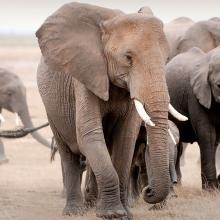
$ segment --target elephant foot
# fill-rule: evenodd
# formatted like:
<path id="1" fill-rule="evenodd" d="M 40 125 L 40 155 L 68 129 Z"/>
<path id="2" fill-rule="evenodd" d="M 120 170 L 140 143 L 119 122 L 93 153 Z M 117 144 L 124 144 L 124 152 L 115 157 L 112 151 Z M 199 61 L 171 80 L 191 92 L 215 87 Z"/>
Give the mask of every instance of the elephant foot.
<path id="1" fill-rule="evenodd" d="M 5 157 L 1 158 L 0 159 L 0 165 L 8 163 L 10 161 Z"/>
<path id="2" fill-rule="evenodd" d="M 218 179 L 208 180 L 207 179 L 205 176 L 202 176 L 202 189 L 207 192 L 214 192 L 218 187 L 219 180 Z"/>
<path id="3" fill-rule="evenodd" d="M 127 216 L 121 219 L 132 220 L 133 219 L 133 215 L 131 211 L 130 212 L 130 208 L 127 206 L 124 207 L 127 213 Z"/>
<path id="4" fill-rule="evenodd" d="M 96 206 L 96 200 L 98 199 L 94 198 L 90 198 L 92 199 L 87 199 L 84 203 L 85 207 L 88 209 L 92 208 Z"/>
<path id="5" fill-rule="evenodd" d="M 80 215 L 82 215 L 86 213 L 86 209 L 84 205 L 82 204 L 81 204 L 74 202 L 68 202 L 65 207 L 62 214 L 65 216 Z"/>
<path id="6" fill-rule="evenodd" d="M 115 218 L 124 219 L 122 220 L 126 219 L 127 215 L 127 213 L 125 209 L 123 208 L 122 204 L 115 205 L 117 204 L 112 203 L 107 206 L 100 203 L 102 205 L 97 205 L 96 216 L 100 218 L 107 219 L 113 219 Z"/>

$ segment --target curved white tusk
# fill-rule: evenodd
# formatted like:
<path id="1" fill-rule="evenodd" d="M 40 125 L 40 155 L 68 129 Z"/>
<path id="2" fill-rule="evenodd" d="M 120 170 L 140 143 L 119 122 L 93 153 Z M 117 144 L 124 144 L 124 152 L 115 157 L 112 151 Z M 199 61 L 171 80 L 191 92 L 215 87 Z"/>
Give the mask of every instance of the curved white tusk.
<path id="1" fill-rule="evenodd" d="M 155 125 L 151 120 L 151 119 L 147 113 L 146 112 L 142 103 L 139 101 L 135 99 L 134 100 L 135 106 L 138 113 L 141 118 L 147 125 L 151 126 L 155 126 Z"/>
<path id="2" fill-rule="evenodd" d="M 5 119 L 1 113 L 0 114 L 0 122 L 3 123 L 5 122 Z"/>
<path id="3" fill-rule="evenodd" d="M 168 132 L 171 138 L 175 145 L 177 144 L 173 134 L 172 133 L 170 129 L 168 129 Z"/>
<path id="4" fill-rule="evenodd" d="M 174 117 L 180 121 L 186 121 L 189 119 L 187 117 L 181 114 L 170 104 L 169 105 L 169 110 L 170 114 L 174 116 Z"/>
<path id="5" fill-rule="evenodd" d="M 20 119 L 17 113 L 15 113 L 15 120 L 16 126 L 20 126 Z"/>

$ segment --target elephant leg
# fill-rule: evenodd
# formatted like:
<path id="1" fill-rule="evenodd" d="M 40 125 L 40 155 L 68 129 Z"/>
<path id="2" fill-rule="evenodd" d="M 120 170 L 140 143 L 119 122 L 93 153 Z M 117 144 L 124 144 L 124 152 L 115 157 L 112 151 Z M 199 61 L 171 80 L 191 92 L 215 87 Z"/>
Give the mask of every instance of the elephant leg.
<path id="1" fill-rule="evenodd" d="M 63 179 L 64 188 L 66 189 L 66 203 L 65 207 L 63 211 L 63 215 L 81 215 L 85 213 L 85 208 L 83 204 L 83 199 L 81 189 L 81 177 L 82 171 L 80 161 L 80 155 L 73 154 L 67 144 L 63 141 L 61 137 L 57 131 L 51 120 L 48 121 L 50 121 L 50 125 L 54 135 L 59 151 L 61 159 L 61 163 Z"/>
<path id="2" fill-rule="evenodd" d="M 177 155 L 175 167 L 176 171 L 177 179 L 177 184 L 180 184 L 181 186 L 182 175 L 181 170 L 180 166 L 181 168 L 181 158 L 183 150 L 183 144 L 181 141 L 177 146 Z"/>
<path id="3" fill-rule="evenodd" d="M 85 204 L 87 208 L 91 208 L 95 206 L 98 194 L 98 190 L 96 181 L 94 173 L 92 171 L 90 166 L 88 164 L 87 166 L 87 170 L 85 184 L 84 194 Z"/>
<path id="4" fill-rule="evenodd" d="M 128 188 L 129 180 L 131 165 L 135 147 L 136 140 L 140 129 L 141 122 L 139 118 L 139 117 L 134 110 L 135 109 L 132 109 L 127 113 L 126 118 L 122 118 L 117 125 L 114 132 L 114 136 L 112 154 L 112 160 L 115 168 L 118 174 L 120 183 L 120 195 L 121 201 L 124 207 L 128 213 L 128 217 L 132 219 L 132 215 L 128 207 L 128 191 L 127 193 Z"/>
<path id="5" fill-rule="evenodd" d="M 93 94 L 85 88 L 81 83 L 75 82 L 74 85 L 75 85 L 76 111 L 76 129 L 77 141 L 79 144 L 79 149 L 86 158 L 95 176 L 98 188 L 98 198 L 96 206 L 96 215 L 101 218 L 119 218 L 128 215 L 122 204 L 120 200 L 119 178 L 115 169 L 112 163 L 110 155 L 107 148 L 104 136 L 103 128 L 102 123 L 102 113 L 100 107 L 100 100 Z"/>
<path id="6" fill-rule="evenodd" d="M 140 194 L 140 189 L 139 180 L 140 170 L 138 166 L 134 166 L 131 168 L 131 172 L 129 180 L 128 191 L 128 205 L 129 207 L 133 207 L 135 202 L 139 196 Z"/>
<path id="7" fill-rule="evenodd" d="M 216 135 L 214 127 L 213 128 L 210 124 L 207 131 L 207 127 L 201 126 L 199 126 L 197 130 L 198 138 L 198 143 L 200 148 L 201 160 L 201 170 L 202 184 L 202 188 L 209 191 L 209 190 L 213 190 L 217 185 L 217 176 L 215 163 L 216 149 L 216 144 L 215 146 L 216 140 Z"/>
<path id="8" fill-rule="evenodd" d="M 8 162 L 8 158 L 7 160 L 4 149 L 4 145 L 1 139 L 0 140 L 0 164 L 3 164 Z"/>

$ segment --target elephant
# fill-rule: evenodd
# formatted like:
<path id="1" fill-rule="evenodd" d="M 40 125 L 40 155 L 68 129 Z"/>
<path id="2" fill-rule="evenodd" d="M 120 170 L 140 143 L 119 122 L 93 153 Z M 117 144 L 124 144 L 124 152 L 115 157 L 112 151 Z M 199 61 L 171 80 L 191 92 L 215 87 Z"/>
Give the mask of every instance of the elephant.
<path id="1" fill-rule="evenodd" d="M 130 180 L 129 196 L 130 202 L 131 207 L 136 200 L 139 196 L 140 196 L 141 192 L 147 190 L 147 186 L 151 180 L 151 173 L 150 164 L 149 145 L 147 144 L 146 137 L 146 130 L 142 126 L 136 143 L 134 156 L 133 157 L 131 169 Z M 168 132 L 168 141 L 167 143 L 169 151 L 169 165 L 170 181 L 171 179 L 170 186 L 170 190 L 172 194 L 173 188 L 173 184 L 177 184 L 177 176 L 176 172 L 175 167 L 177 160 L 177 146 L 179 142 L 179 131 L 177 127 L 173 122 L 169 120 L 168 123 L 169 124 L 169 128 L 172 133 L 171 136 Z"/>
<path id="2" fill-rule="evenodd" d="M 179 53 L 178 49 L 180 42 L 182 38 L 186 32 L 195 22 L 191 19 L 187 17 L 179 17 L 164 25 L 164 31 L 168 41 L 170 49 L 168 60 L 168 61 L 170 60 Z"/>
<path id="3" fill-rule="evenodd" d="M 168 59 L 167 61 L 171 60 L 174 56 L 176 56 L 178 52 L 177 49 L 182 37 L 183 37 L 185 33 L 195 22 L 191 19 L 187 17 L 179 17 L 175 19 L 168 23 L 165 23 L 164 28 L 164 32 L 166 36 L 169 46 L 169 52 Z M 145 7 L 140 8 L 138 12 L 139 13 L 144 13 L 145 15 L 152 16 L 154 15 L 152 11 L 148 6 L 143 6 Z"/>
<path id="4" fill-rule="evenodd" d="M 27 103 L 26 98 L 26 90 L 20 78 L 15 74 L 5 69 L 1 68 L 0 69 L 0 113 L 1 113 L 3 109 L 7 110 L 13 113 L 17 113 L 20 118 L 22 123 L 23 123 L 24 128 L 33 128 L 33 123 L 32 123 Z M 40 143 L 48 147 L 50 147 L 50 143 L 37 132 L 33 132 L 32 134 L 31 132 L 32 137 L 38 141 Z M 2 162 L 3 163 L 8 161 L 8 160 L 5 155 L 3 142 L 0 139 L 0 163 Z M 4 119 L 1 114 L 0 120 L 4 122 Z"/>
<path id="5" fill-rule="evenodd" d="M 186 122 L 180 122 L 176 120 L 171 116 L 168 117 L 177 125 L 180 132 L 180 150 L 183 142 L 188 143 L 198 142 L 200 148 L 201 162 L 201 166 L 202 188 L 205 190 L 211 190 L 219 185 L 219 181 L 217 181 L 216 172 L 215 159 L 216 149 L 219 142 L 220 132 L 220 73 L 220 46 L 207 53 L 198 48 L 194 47 L 193 48 L 173 58 L 166 66 L 166 78 L 171 101 L 171 104 L 180 112 L 185 115 L 190 119 Z M 179 166 L 178 164 L 177 171 L 181 177 L 179 170 Z"/>
<path id="6" fill-rule="evenodd" d="M 220 18 L 210 18 L 212 19 L 197 22 L 190 26 L 182 37 L 178 45 L 177 50 L 177 54 L 179 54 L 185 52 L 191 48 L 193 47 L 197 47 L 204 51 L 204 52 L 208 52 L 213 49 L 219 46 L 220 46 Z"/>
<path id="7" fill-rule="evenodd" d="M 81 177 L 80 155 L 85 156 L 89 163 L 97 181 L 98 189 L 98 200 L 96 206 L 96 215 L 101 218 L 109 218 L 132 217 L 127 204 L 127 190 L 131 163 L 137 137 L 142 121 L 145 121 L 148 133 L 153 174 L 150 188 L 151 196 L 146 196 L 146 200 L 150 203 L 157 203 L 164 199 L 169 191 L 169 175 L 167 142 L 168 110 L 182 121 L 187 118 L 180 114 L 170 105 L 164 70 L 168 46 L 163 30 L 162 22 L 154 17 L 149 17 L 142 14 L 126 14 L 118 10 L 114 10 L 87 4 L 73 2 L 64 5 L 46 19 L 36 33 L 42 56 L 37 73 L 38 86 L 59 151 L 61 158 L 67 194 L 63 215 L 85 214 L 85 208 L 80 187 Z M 110 147 L 112 159 L 108 151 Z M 127 160 L 120 160 L 121 156 Z"/>
<path id="8" fill-rule="evenodd" d="M 146 136 L 147 138 L 145 126 L 141 126 L 138 137 L 136 141 L 134 154 L 133 156 L 130 174 L 128 191 L 129 207 L 133 207 L 134 203 L 140 195 L 142 191 L 147 190 L 146 186 L 148 185 L 148 180 L 152 179 L 149 174 L 150 174 L 150 165 L 149 161 L 150 159 L 149 150 L 149 146 L 147 143 Z M 167 141 L 169 152 L 169 165 L 170 181 L 170 187 L 173 192 L 173 184 L 177 184 L 177 176 L 175 168 L 177 157 L 177 145 L 179 142 L 179 132 L 177 127 L 172 121 L 168 121 L 170 131 L 173 132 L 171 136 L 168 132 L 168 143 Z M 94 174 L 90 167 L 87 163 L 87 171 L 85 181 L 84 194 L 84 198 L 88 207 L 93 207 L 95 204 L 98 196 L 97 185 Z"/>

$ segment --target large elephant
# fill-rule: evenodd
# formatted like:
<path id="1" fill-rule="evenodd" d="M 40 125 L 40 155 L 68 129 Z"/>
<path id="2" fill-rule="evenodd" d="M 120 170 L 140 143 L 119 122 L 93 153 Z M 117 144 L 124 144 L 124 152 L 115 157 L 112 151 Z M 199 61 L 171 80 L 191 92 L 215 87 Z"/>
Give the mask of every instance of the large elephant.
<path id="1" fill-rule="evenodd" d="M 0 114 L 3 108 L 13 113 L 17 113 L 20 118 L 22 123 L 25 128 L 33 128 L 33 124 L 30 115 L 26 99 L 26 91 L 25 87 L 22 82 L 17 75 L 2 68 L 0 68 Z M 50 143 L 37 132 L 34 132 L 30 134 L 40 143 L 48 147 L 50 147 Z M 0 141 L 0 162 L 7 161 L 7 160 L 4 153 L 4 146 L 2 141 Z M 2 116 L 1 119 L 3 120 Z"/>
<path id="2" fill-rule="evenodd" d="M 205 54 L 200 48 L 193 48 L 186 52 L 176 56 L 166 65 L 166 78 L 168 86 L 171 102 L 180 112 L 187 115 L 190 121 L 185 122 L 178 122 L 171 117 L 177 125 L 180 131 L 180 142 L 192 143 L 196 141 L 198 142 L 200 148 L 201 158 L 201 167 L 202 185 L 203 189 L 211 189 L 218 186 L 215 163 L 215 158 L 216 150 L 220 135 L 220 59 L 220 47 L 218 47 Z"/>
<path id="3" fill-rule="evenodd" d="M 127 190 L 130 168 L 136 139 L 142 122 L 141 117 L 148 125 L 151 162 L 153 172 L 150 197 L 146 195 L 146 200 L 151 203 L 159 202 L 165 198 L 169 191 L 169 176 L 167 138 L 168 106 L 173 110 L 169 103 L 169 99 L 164 70 L 168 46 L 161 21 L 154 17 L 148 17 L 142 14 L 125 14 L 120 11 L 79 3 L 71 3 L 63 6 L 48 18 L 36 33 L 41 51 L 43 55 L 37 73 L 39 91 L 46 109 L 50 125 L 57 143 L 62 162 L 67 193 L 66 205 L 62 214 L 68 215 L 82 213 L 84 209 L 80 187 L 81 170 L 80 165 L 80 155 L 83 154 L 88 160 L 97 182 L 98 188 L 98 201 L 96 205 L 96 212 L 98 217 L 111 218 L 131 215 L 127 206 Z M 108 151 L 108 146 L 112 146 L 112 161 Z M 182 115 L 179 119 L 186 119 Z"/>
<path id="4" fill-rule="evenodd" d="M 204 52 L 208 52 L 213 49 L 219 46 L 220 46 L 220 19 L 218 18 L 213 18 L 211 19 L 197 22 L 190 26 L 183 36 L 182 37 L 177 48 L 177 54 L 179 54 L 185 52 L 191 48 L 193 47 L 197 47 L 204 51 Z"/>

